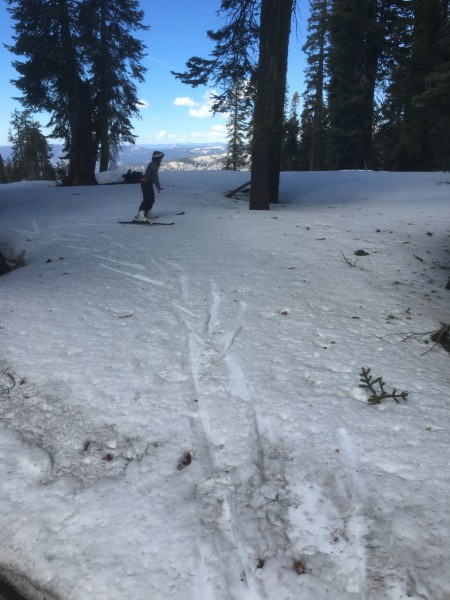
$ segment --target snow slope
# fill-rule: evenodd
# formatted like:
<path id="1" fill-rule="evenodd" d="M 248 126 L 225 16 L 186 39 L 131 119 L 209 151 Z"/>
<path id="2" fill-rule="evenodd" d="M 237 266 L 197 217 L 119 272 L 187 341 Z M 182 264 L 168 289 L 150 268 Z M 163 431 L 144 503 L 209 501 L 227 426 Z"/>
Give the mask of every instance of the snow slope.
<path id="1" fill-rule="evenodd" d="M 7 255 L 25 253 L 25 267 L 0 278 L 0 574 L 29 598 L 69 600 L 420 600 L 450 600 L 449 354 L 439 345 L 433 346 L 429 334 L 450 321 L 448 281 L 450 261 L 450 176 L 444 173 L 412 174 L 362 172 L 282 173 L 280 204 L 265 212 L 249 211 L 245 199 L 229 200 L 223 194 L 249 179 L 247 172 L 162 172 L 163 191 L 154 206 L 162 217 L 177 221 L 174 227 L 121 226 L 116 222 L 134 216 L 140 200 L 139 186 L 121 185 L 66 189 L 35 181 L 0 186 L 0 247 Z M 387 389 L 408 390 L 408 401 L 387 399 L 373 407 L 358 382 L 362 366 L 384 379 Z"/>

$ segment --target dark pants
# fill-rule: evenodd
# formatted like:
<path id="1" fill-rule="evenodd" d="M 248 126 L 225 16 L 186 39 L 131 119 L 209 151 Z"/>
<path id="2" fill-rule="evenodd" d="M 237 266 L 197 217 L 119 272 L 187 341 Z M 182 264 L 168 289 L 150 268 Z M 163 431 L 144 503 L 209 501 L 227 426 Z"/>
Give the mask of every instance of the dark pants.
<path id="1" fill-rule="evenodd" d="M 155 195 L 152 183 L 141 183 L 142 195 L 143 193 L 143 199 L 139 207 L 139 211 L 143 210 L 146 213 L 151 210 L 155 201 Z"/>

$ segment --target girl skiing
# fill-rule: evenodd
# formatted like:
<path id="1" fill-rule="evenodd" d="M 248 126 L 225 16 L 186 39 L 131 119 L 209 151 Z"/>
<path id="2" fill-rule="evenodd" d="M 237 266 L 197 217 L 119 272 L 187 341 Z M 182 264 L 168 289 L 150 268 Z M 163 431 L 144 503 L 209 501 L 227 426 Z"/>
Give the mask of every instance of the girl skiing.
<path id="1" fill-rule="evenodd" d="M 155 151 L 152 156 L 152 160 L 149 164 L 141 180 L 141 186 L 143 197 L 143 199 L 140 205 L 138 214 L 135 218 L 135 220 L 141 222 L 150 221 L 156 218 L 156 217 L 151 211 L 155 201 L 154 184 L 159 194 L 162 189 L 159 181 L 158 170 L 165 153 L 159 151 Z"/>

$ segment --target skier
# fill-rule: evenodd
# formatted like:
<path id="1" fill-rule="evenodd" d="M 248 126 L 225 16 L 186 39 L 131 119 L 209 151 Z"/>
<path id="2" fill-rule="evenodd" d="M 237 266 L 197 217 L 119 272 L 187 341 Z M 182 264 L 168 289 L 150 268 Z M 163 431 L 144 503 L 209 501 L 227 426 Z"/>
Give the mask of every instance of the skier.
<path id="1" fill-rule="evenodd" d="M 152 160 L 148 165 L 146 170 L 141 180 L 141 186 L 143 197 L 143 199 L 140 205 L 138 214 L 135 218 L 136 221 L 142 222 L 151 221 L 157 217 L 151 211 L 155 201 L 154 184 L 159 194 L 162 189 L 160 185 L 158 174 L 158 170 L 165 153 L 158 151 L 153 151 Z"/>

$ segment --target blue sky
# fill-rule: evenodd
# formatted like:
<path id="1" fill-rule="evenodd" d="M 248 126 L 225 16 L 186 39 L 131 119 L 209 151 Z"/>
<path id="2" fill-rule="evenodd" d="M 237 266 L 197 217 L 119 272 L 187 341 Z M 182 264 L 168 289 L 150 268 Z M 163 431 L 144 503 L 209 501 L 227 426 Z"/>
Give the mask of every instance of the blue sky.
<path id="1" fill-rule="evenodd" d="M 219 115 L 213 117 L 209 110 L 211 88 L 193 88 L 178 81 L 171 75 L 170 71 L 184 72 L 186 62 L 192 55 L 207 57 L 212 46 L 206 35 L 208 29 L 217 30 L 224 22 L 216 15 L 221 0 L 195 0 L 191 3 L 184 0 L 169 0 L 165 2 L 140 2 L 145 14 L 144 24 L 150 25 L 150 30 L 138 34 L 148 48 L 144 63 L 148 70 L 145 77 L 145 83 L 138 85 L 138 94 L 144 105 L 140 112 L 142 118 L 133 121 L 134 132 L 137 136 L 137 143 L 157 145 L 162 143 L 221 142 L 226 141 L 225 118 Z M 21 105 L 12 98 L 20 94 L 10 80 L 17 75 L 10 63 L 14 58 L 2 45 L 11 43 L 12 22 L 3 1 L 0 5 L 0 54 L 2 97 L 0 108 L 0 145 L 6 145 L 12 112 L 16 108 L 21 110 Z M 290 97 L 295 91 L 302 92 L 304 61 L 300 48 L 304 41 L 306 27 L 307 9 L 302 7 L 293 28 L 290 52 L 288 81 Z M 34 115 L 44 125 L 47 121 L 46 115 Z"/>

